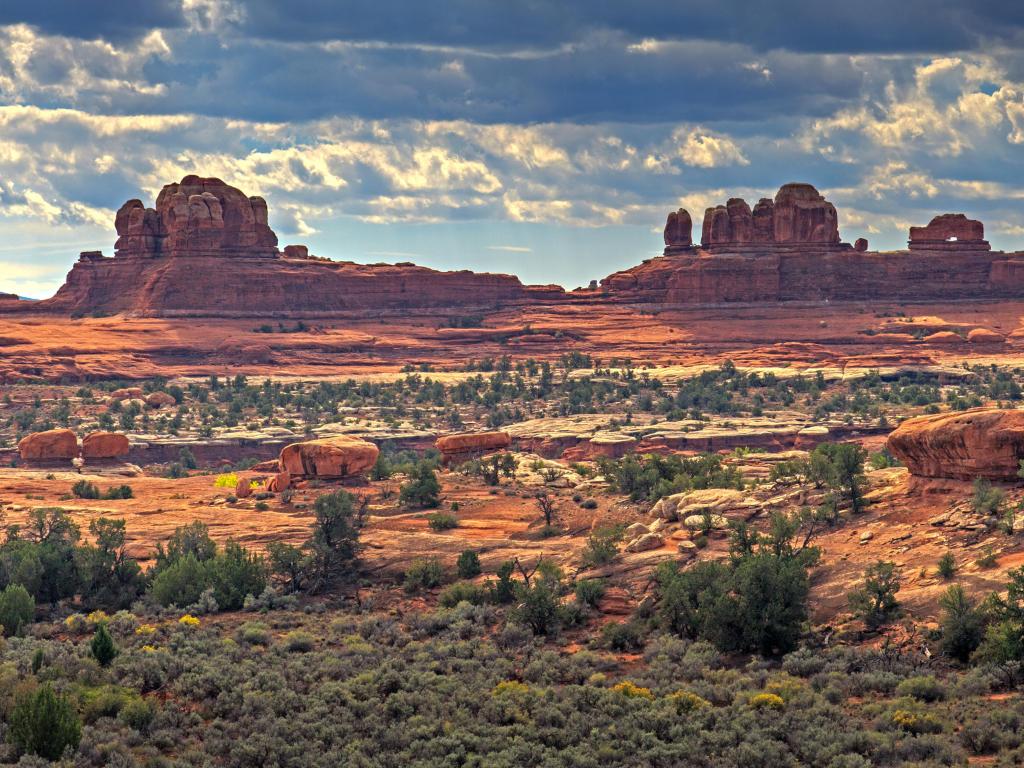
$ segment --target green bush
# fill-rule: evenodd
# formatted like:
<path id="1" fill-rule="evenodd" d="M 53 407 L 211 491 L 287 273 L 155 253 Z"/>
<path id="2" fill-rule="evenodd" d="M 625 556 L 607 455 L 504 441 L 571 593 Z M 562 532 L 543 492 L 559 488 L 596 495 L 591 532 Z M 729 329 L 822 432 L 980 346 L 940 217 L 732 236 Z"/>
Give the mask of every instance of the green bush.
<path id="1" fill-rule="evenodd" d="M 141 733 L 147 733 L 156 715 L 156 707 L 151 701 L 141 698 L 133 697 L 122 706 L 118 714 L 118 719 L 129 727 Z"/>
<path id="2" fill-rule="evenodd" d="M 440 484 L 436 476 L 433 463 L 428 461 L 421 461 L 412 470 L 409 481 L 402 485 L 400 492 L 400 502 L 404 505 L 426 508 L 436 508 L 440 502 Z"/>
<path id="3" fill-rule="evenodd" d="M 946 696 L 946 689 L 935 677 L 930 676 L 917 676 L 908 678 L 902 681 L 897 685 L 896 694 L 900 696 L 908 696 L 927 703 L 944 700 Z"/>
<path id="4" fill-rule="evenodd" d="M 457 528 L 459 524 L 458 518 L 451 514 L 446 512 L 435 512 L 427 516 L 428 526 L 435 531 L 442 531 Z"/>
<path id="5" fill-rule="evenodd" d="M 415 559 L 405 574 L 404 589 L 411 594 L 425 589 L 436 588 L 442 584 L 444 577 L 443 567 L 436 557 Z"/>
<path id="6" fill-rule="evenodd" d="M 939 602 L 942 612 L 942 649 L 945 654 L 962 662 L 966 662 L 981 643 L 984 632 L 984 617 L 982 613 L 968 597 L 963 587 L 957 583 L 950 586 Z"/>
<path id="7" fill-rule="evenodd" d="M 108 667 L 118 654 L 118 650 L 107 628 L 106 623 L 101 623 L 95 633 L 90 644 L 90 650 L 91 654 L 102 667 Z"/>
<path id="8" fill-rule="evenodd" d="M 198 560 L 194 554 L 189 553 L 159 571 L 151 584 L 150 593 L 157 603 L 163 606 L 176 606 L 180 608 L 196 603 L 210 581 L 206 564 Z"/>
<path id="9" fill-rule="evenodd" d="M 314 648 L 315 642 L 313 638 L 309 633 L 302 630 L 294 630 L 285 634 L 284 641 L 284 647 L 288 652 L 301 653 L 305 653 L 310 651 Z"/>
<path id="10" fill-rule="evenodd" d="M 461 602 L 466 602 L 476 605 L 480 605 L 488 601 L 489 595 L 488 591 L 482 586 L 463 581 L 454 583 L 443 589 L 439 596 L 439 603 L 444 607 L 453 607 Z"/>
<path id="11" fill-rule="evenodd" d="M 51 761 L 59 759 L 67 747 L 77 748 L 81 737 L 81 724 L 73 707 L 64 696 L 57 696 L 48 683 L 31 692 L 23 693 L 17 699 L 9 718 L 8 739 L 19 753 L 36 755 Z"/>
<path id="12" fill-rule="evenodd" d="M 584 579 L 577 582 L 574 590 L 576 599 L 580 604 L 585 605 L 591 608 L 596 608 L 604 594 L 606 589 L 604 580 L 600 579 Z"/>
<path id="13" fill-rule="evenodd" d="M 24 626 L 32 622 L 35 614 L 35 601 L 26 589 L 20 584 L 9 584 L 0 594 L 0 624 L 6 636 L 19 634 Z"/>
<path id="14" fill-rule="evenodd" d="M 267 626 L 261 622 L 246 622 L 239 627 L 237 631 L 237 635 L 239 642 L 248 645 L 270 646 L 271 638 L 270 632 Z"/>
<path id="15" fill-rule="evenodd" d="M 582 553 L 582 564 L 584 568 L 595 567 L 608 564 L 618 555 L 619 546 L 624 534 L 623 526 L 603 526 L 594 530 L 590 535 Z"/>
<path id="16" fill-rule="evenodd" d="M 481 572 L 481 566 L 478 554 L 474 550 L 468 549 L 461 552 L 456 565 L 458 576 L 463 579 L 470 579 L 478 576 Z"/>
<path id="17" fill-rule="evenodd" d="M 943 579 L 948 580 L 952 578 L 956 573 L 957 567 L 954 555 L 949 552 L 945 552 L 940 558 L 937 564 L 937 569 L 939 574 Z"/>
<path id="18" fill-rule="evenodd" d="M 72 489 L 73 495 L 79 498 L 92 500 L 100 498 L 100 491 L 96 485 L 84 479 L 82 479 L 73 484 Z"/>
<path id="19" fill-rule="evenodd" d="M 107 489 L 103 494 L 102 498 L 106 500 L 112 500 L 129 499 L 133 498 L 133 489 L 128 484 L 117 486 L 113 486 Z"/>

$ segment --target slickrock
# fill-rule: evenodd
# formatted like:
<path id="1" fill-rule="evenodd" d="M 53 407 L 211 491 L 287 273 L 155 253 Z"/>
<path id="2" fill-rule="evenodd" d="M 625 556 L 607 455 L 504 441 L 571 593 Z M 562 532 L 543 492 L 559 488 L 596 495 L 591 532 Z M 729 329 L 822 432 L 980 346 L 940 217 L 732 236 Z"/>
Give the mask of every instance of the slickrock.
<path id="1" fill-rule="evenodd" d="M 18 448 L 21 459 L 30 461 L 69 460 L 78 456 L 79 452 L 78 440 L 75 432 L 69 429 L 55 429 L 33 433 L 21 439 L 18 444 Z"/>
<path id="2" fill-rule="evenodd" d="M 282 472 L 287 472 L 292 477 L 336 479 L 364 474 L 372 468 L 379 454 L 377 446 L 367 441 L 343 435 L 330 437 L 286 445 L 280 453 L 280 467 Z"/>
<path id="3" fill-rule="evenodd" d="M 905 465 L 912 475 L 935 478 L 970 480 L 981 477 L 997 480 L 1012 480 L 1017 478 L 1019 463 L 1024 454 L 1024 410 L 1004 410 L 993 408 L 978 408 L 960 412 L 923 416 L 906 420 L 890 434 L 887 443 L 888 450 Z"/>
<path id="4" fill-rule="evenodd" d="M 88 434 L 83 438 L 81 454 L 84 459 L 111 459 L 127 455 L 130 451 L 130 444 L 128 438 L 122 434 L 103 431 L 97 431 Z"/>
<path id="5" fill-rule="evenodd" d="M 979 343 L 1000 344 L 1006 341 L 1005 337 L 999 333 L 988 329 L 980 328 L 974 328 L 967 333 L 967 340 L 972 343 Z"/>

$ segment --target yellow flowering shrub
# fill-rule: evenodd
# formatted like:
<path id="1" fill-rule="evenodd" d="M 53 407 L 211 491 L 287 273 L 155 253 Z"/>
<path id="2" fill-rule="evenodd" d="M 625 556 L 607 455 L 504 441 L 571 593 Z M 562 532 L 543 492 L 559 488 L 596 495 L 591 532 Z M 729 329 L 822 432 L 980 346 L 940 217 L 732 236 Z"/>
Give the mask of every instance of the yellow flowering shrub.
<path id="1" fill-rule="evenodd" d="M 689 712 L 708 707 L 711 705 L 707 700 L 692 692 L 681 690 L 668 695 L 666 698 L 673 703 L 680 712 Z"/>
<path id="2" fill-rule="evenodd" d="M 781 696 L 773 693 L 759 693 L 751 696 L 748 701 L 748 704 L 755 709 L 766 709 L 781 710 L 785 708 L 785 702 Z"/>
<path id="3" fill-rule="evenodd" d="M 630 681 L 624 681 L 612 686 L 611 690 L 621 694 L 629 698 L 642 698 L 650 700 L 654 698 L 653 694 L 650 689 L 638 686 Z"/>
<path id="4" fill-rule="evenodd" d="M 190 627 L 196 627 L 200 625 L 200 619 L 190 614 L 185 614 L 179 618 L 178 623 L 183 626 Z"/>

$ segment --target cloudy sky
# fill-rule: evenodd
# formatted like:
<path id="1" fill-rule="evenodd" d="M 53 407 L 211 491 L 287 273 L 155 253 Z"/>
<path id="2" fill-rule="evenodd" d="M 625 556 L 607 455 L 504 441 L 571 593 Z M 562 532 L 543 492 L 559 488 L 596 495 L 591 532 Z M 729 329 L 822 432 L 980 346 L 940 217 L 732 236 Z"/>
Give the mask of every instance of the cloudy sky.
<path id="1" fill-rule="evenodd" d="M 324 0 L 4 0 L 0 5 L 0 289 L 38 298 L 52 294 L 81 249 L 112 251 L 114 210 L 130 196 L 150 201 L 162 185 L 190 173 L 215 176 L 267 199 L 281 244 L 306 243 L 319 255 L 366 262 L 413 261 L 435 267 L 514 272 L 526 281 L 575 287 L 658 253 L 667 210 L 689 208 L 697 231 L 704 208 L 735 195 L 757 200 L 787 181 L 811 181 L 838 205 L 842 238 L 868 237 L 874 249 L 902 248 L 908 225 L 925 223 L 937 212 L 962 211 L 982 219 L 994 247 L 1024 249 L 1024 6 L 999 0 L 862 0 L 856 3 L 657 0 L 447 0 L 444 4 L 390 0 L 367 3 Z"/>

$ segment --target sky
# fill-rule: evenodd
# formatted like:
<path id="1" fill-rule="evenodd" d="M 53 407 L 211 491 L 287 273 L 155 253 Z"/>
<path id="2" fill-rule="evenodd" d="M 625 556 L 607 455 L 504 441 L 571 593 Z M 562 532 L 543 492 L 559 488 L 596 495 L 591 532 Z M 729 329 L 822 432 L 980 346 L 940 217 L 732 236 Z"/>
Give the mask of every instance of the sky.
<path id="1" fill-rule="evenodd" d="M 113 251 L 115 210 L 130 197 L 151 203 L 162 186 L 191 173 L 216 177 L 266 199 L 281 244 L 306 243 L 316 255 L 369 263 L 411 261 L 436 268 L 510 272 L 530 283 L 557 283 L 571 289 L 660 253 L 666 212 L 684 206 L 693 218 L 696 240 L 704 210 L 737 195 L 753 202 L 791 181 L 811 182 L 838 206 L 842 239 L 868 238 L 873 250 L 904 248 L 909 227 L 944 212 L 964 212 L 985 222 L 987 237 L 997 249 L 1024 249 L 1024 5 L 997 0 L 861 0 L 855 3 L 658 0 L 447 0 L 442 4 L 389 0 L 370 3 L 338 0 L 4 0 L 0 5 L 0 290 L 40 299 L 53 294 L 81 250 Z"/>

